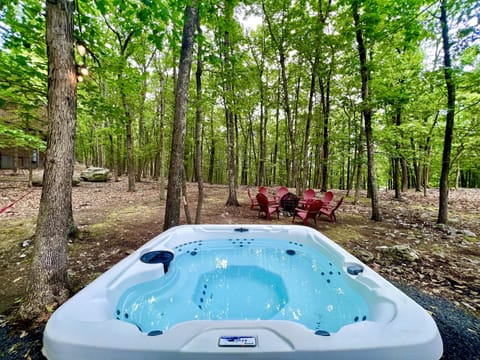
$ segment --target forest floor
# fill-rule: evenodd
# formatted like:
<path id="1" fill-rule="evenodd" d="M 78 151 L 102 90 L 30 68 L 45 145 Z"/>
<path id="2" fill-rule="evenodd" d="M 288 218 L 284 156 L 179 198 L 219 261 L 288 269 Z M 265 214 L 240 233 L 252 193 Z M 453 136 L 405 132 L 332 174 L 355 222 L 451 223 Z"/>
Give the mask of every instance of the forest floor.
<path id="1" fill-rule="evenodd" d="M 334 190 L 334 201 L 345 195 L 345 202 L 337 212 L 337 222 L 331 224 L 325 216 L 309 225 L 322 232 L 404 291 L 430 312 L 436 321 L 444 342 L 444 359 L 480 359 L 480 220 L 480 189 L 467 189 L 451 190 L 449 196 L 449 224 L 445 226 L 437 225 L 438 189 L 429 189 L 426 196 L 413 190 L 404 193 L 401 200 L 394 199 L 392 191 L 379 191 L 382 222 L 370 221 L 370 200 L 362 193 L 358 203 L 353 205 L 353 194 L 346 196 L 346 191 Z M 165 207 L 160 198 L 159 183 L 152 181 L 137 183 L 135 192 L 127 192 L 127 178 L 122 178 L 119 182 L 95 183 L 82 182 L 73 189 L 73 208 L 75 221 L 80 230 L 80 237 L 69 242 L 69 273 L 73 291 L 79 290 L 113 265 L 162 231 Z M 33 247 L 32 241 L 42 188 L 27 188 L 27 172 L 14 175 L 3 170 L 0 174 L 0 209 L 16 202 L 0 215 L 0 339 L 0 359 L 41 359 L 41 337 L 45 320 L 41 319 L 33 326 L 18 323 L 13 316 L 24 291 Z M 270 222 L 258 217 L 257 211 L 251 210 L 246 188 L 242 186 L 237 191 L 240 207 L 224 206 L 229 192 L 227 186 L 206 184 L 201 223 L 270 224 L 291 224 L 293 218 L 281 215 Z M 188 184 L 188 206 L 193 218 L 195 213 L 197 184 Z M 401 252 L 394 251 L 396 245 L 406 245 Z M 185 223 L 185 215 L 182 210 L 181 222 Z"/>

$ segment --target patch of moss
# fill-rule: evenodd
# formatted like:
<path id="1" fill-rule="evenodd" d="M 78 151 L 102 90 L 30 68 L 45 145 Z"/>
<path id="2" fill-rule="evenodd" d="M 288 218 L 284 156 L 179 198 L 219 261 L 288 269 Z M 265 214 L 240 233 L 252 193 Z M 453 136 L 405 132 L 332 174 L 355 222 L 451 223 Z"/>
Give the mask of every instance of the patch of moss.
<path id="1" fill-rule="evenodd" d="M 466 212 L 468 211 L 461 212 L 457 211 L 456 213 L 461 217 L 462 221 L 471 222 L 471 221 L 476 222 L 478 222 L 478 217 L 479 217 L 478 213 L 472 212 Z"/>
<path id="2" fill-rule="evenodd" d="M 369 204 L 371 203 L 371 199 L 363 196 L 359 196 L 358 199 L 358 204 Z M 346 202 L 350 202 L 353 203 L 354 199 L 353 195 L 348 197 L 346 197 L 345 200 Z"/>
<path id="3" fill-rule="evenodd" d="M 411 203 L 409 206 L 409 207 L 412 211 L 415 210 L 420 210 L 424 212 L 430 212 L 437 213 L 438 211 L 438 207 L 434 206 L 430 206 L 427 204 L 421 204 Z"/>
<path id="4" fill-rule="evenodd" d="M 0 233 L 0 251 L 2 252 L 12 247 L 12 245 L 20 243 L 25 240 L 30 238 L 34 235 L 36 226 L 36 220 L 32 218 L 25 218 L 27 219 L 13 220 L 9 220 L 8 222 L 4 222 L 0 225 L 2 230 Z"/>
<path id="5" fill-rule="evenodd" d="M 148 218 L 149 216 L 156 215 L 158 210 L 154 208 L 145 206 L 134 206 L 125 208 L 118 209 L 109 213 L 106 217 L 104 221 L 93 224 L 89 226 L 88 230 L 92 237 L 95 237 L 110 231 L 114 231 L 118 226 L 119 223 L 128 223 L 132 221 L 138 222 L 138 214 L 142 214 L 143 218 Z"/>
<path id="6" fill-rule="evenodd" d="M 417 246 L 417 249 L 421 251 L 425 251 L 427 253 L 438 256 L 443 257 L 445 256 L 445 246 L 442 244 L 422 243 Z"/>
<path id="7" fill-rule="evenodd" d="M 360 216 L 353 216 L 349 215 L 348 220 L 349 224 L 342 224 L 340 227 L 338 223 L 333 223 L 327 227 L 323 226 L 318 226 L 319 230 L 332 240 L 341 245 L 347 243 L 352 240 L 364 239 L 366 237 L 361 233 L 362 228 L 355 223 L 364 223 L 365 219 Z M 345 221 L 346 219 L 342 220 Z"/>
<path id="8" fill-rule="evenodd" d="M 464 239 L 469 242 L 476 244 L 480 242 L 480 239 L 477 237 L 464 236 Z"/>

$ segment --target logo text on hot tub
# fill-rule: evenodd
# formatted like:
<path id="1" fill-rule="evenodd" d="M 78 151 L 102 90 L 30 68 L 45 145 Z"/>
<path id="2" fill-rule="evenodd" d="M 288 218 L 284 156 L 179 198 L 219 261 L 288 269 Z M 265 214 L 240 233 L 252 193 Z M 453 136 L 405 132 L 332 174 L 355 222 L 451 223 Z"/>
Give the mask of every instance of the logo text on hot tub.
<path id="1" fill-rule="evenodd" d="M 254 336 L 221 336 L 219 339 L 218 345 L 222 347 L 255 347 L 256 345 L 256 337 Z"/>

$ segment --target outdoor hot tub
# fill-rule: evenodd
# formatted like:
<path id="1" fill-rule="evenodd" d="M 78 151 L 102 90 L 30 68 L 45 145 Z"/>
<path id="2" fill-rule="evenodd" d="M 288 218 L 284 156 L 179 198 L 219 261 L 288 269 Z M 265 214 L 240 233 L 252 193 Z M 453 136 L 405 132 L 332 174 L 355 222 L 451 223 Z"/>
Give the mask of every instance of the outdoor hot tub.
<path id="1" fill-rule="evenodd" d="M 98 278 L 55 311 L 45 328 L 43 353 L 49 360 L 66 359 L 247 359 L 440 359 L 443 350 L 441 338 L 434 320 L 424 309 L 364 264 L 319 232 L 311 228 L 297 225 L 186 225 L 173 228 L 157 236 Z"/>

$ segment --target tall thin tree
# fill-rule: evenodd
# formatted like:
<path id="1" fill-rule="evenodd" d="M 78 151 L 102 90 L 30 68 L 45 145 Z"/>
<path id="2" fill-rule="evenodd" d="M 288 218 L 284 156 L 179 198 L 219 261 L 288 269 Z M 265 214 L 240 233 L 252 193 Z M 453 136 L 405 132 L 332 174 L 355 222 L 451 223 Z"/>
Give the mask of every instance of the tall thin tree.
<path id="1" fill-rule="evenodd" d="M 77 78 L 74 54 L 73 25 L 74 1 L 66 0 L 46 0 L 46 39 L 48 63 L 48 139 L 42 191 L 34 243 L 34 252 L 28 280 L 26 296 L 20 307 L 19 314 L 23 319 L 31 319 L 44 313 L 46 309 L 57 307 L 68 298 L 67 253 L 67 241 L 72 199 L 72 182 L 74 159 L 77 96 Z"/>
<path id="2" fill-rule="evenodd" d="M 187 6 L 185 11 L 181 53 L 175 91 L 175 104 L 174 121 L 171 150 L 168 180 L 166 206 L 164 225 L 164 231 L 179 224 L 180 218 L 180 208 L 181 192 L 184 168 L 183 162 L 184 158 L 186 123 L 186 114 L 188 98 L 188 93 L 193 52 L 194 35 L 198 12 L 196 0 L 192 0 Z"/>
<path id="3" fill-rule="evenodd" d="M 444 60 L 444 74 L 447 92 L 447 107 L 446 124 L 444 138 L 444 144 L 442 160 L 442 167 L 440 181 L 439 212 L 438 213 L 437 223 L 446 224 L 448 220 L 448 194 L 449 190 L 448 179 L 450 167 L 450 159 L 452 144 L 454 123 L 455 99 L 455 85 L 453 77 L 453 71 L 451 62 L 448 20 L 447 15 L 447 0 L 442 0 L 440 8 L 440 20 L 442 31 L 442 36 Z"/>
<path id="4" fill-rule="evenodd" d="M 362 111 L 365 124 L 365 132 L 367 153 L 368 183 L 370 192 L 372 212 L 371 219 L 375 221 L 381 221 L 381 216 L 378 201 L 378 191 L 376 183 L 373 136 L 372 123 L 372 108 L 370 102 L 369 88 L 370 72 L 367 63 L 367 49 L 365 45 L 363 32 L 360 22 L 360 18 L 358 6 L 359 0 L 353 0 L 352 6 L 352 10 L 355 28 L 360 64 L 360 70 L 362 86 L 361 87 L 361 95 L 363 103 L 363 107 Z"/>
<path id="5" fill-rule="evenodd" d="M 201 213 L 204 195 L 203 174 L 203 166 L 202 162 L 203 152 L 202 142 L 203 134 L 203 124 L 202 83 L 203 61 L 203 47 L 202 30 L 200 24 L 200 15 L 197 15 L 197 24 L 196 24 L 198 39 L 199 37 L 198 44 L 197 64 L 196 75 L 196 111 L 195 134 L 195 170 L 198 186 L 198 198 L 195 219 L 195 223 L 197 224 L 201 223 Z"/>
<path id="6" fill-rule="evenodd" d="M 287 65 L 288 52 L 286 38 L 286 29 L 282 29 L 280 35 L 275 34 L 273 23 L 273 16 L 267 12 L 265 1 L 262 1 L 262 8 L 272 41 L 275 46 L 278 53 L 281 73 L 281 84 L 283 92 L 283 103 L 287 125 L 288 138 L 290 142 L 291 154 L 291 160 L 294 183 L 297 193 L 301 193 L 301 183 L 297 152 L 297 144 L 294 117 L 292 113 L 292 107 L 290 103 L 290 97 L 287 72 Z M 282 4 L 282 23 L 286 22 L 288 2 L 284 1 Z"/>
<path id="7" fill-rule="evenodd" d="M 236 124 L 234 110 L 234 79 L 233 64 L 231 58 L 232 46 L 231 35 L 234 11 L 236 0 L 224 0 L 224 20 L 225 26 L 223 30 L 223 54 L 225 70 L 225 96 L 224 96 L 227 133 L 228 159 L 227 163 L 228 171 L 229 194 L 225 205 L 232 206 L 239 206 L 236 190 L 237 182 L 237 160 L 235 151 L 236 149 L 236 138 L 235 134 Z"/>

